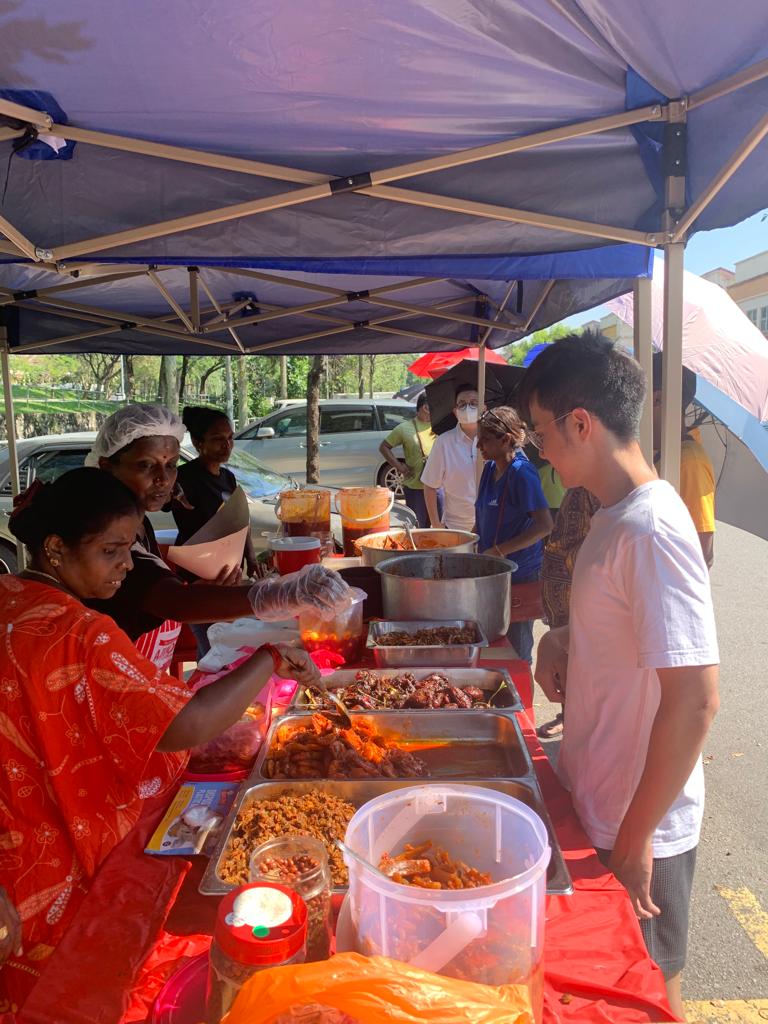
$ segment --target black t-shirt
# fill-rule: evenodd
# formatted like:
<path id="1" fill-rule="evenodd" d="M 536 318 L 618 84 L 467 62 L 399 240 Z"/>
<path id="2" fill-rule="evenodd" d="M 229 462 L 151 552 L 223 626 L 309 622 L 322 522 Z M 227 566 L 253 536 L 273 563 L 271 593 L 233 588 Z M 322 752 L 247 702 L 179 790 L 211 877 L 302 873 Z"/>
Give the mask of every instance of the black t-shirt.
<path id="1" fill-rule="evenodd" d="M 177 545 L 183 544 L 211 519 L 218 509 L 232 494 L 237 486 L 236 478 L 230 470 L 222 467 L 217 476 L 210 473 L 198 457 L 181 466 L 178 471 L 178 481 L 188 502 L 194 507 L 190 510 L 181 506 L 178 502 L 174 502 L 171 510 L 178 529 Z"/>
<path id="2" fill-rule="evenodd" d="M 84 602 L 90 607 L 111 617 L 122 630 L 133 640 L 161 625 L 166 620 L 144 610 L 144 598 L 149 589 L 160 580 L 174 574 L 162 560 L 152 525 L 145 516 L 142 529 L 131 550 L 133 566 L 115 595 L 108 600 L 92 600 Z"/>

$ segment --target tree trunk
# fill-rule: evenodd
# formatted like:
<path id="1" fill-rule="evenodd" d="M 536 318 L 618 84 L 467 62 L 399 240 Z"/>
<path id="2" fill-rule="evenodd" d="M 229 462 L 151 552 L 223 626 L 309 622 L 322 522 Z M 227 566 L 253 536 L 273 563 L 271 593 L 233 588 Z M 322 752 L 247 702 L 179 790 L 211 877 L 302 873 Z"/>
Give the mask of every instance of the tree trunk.
<path id="1" fill-rule="evenodd" d="M 279 356 L 280 374 L 280 399 L 287 399 L 288 395 L 288 369 L 287 356 Z"/>
<path id="2" fill-rule="evenodd" d="M 357 358 L 358 391 L 358 397 L 362 400 L 365 396 L 365 381 L 364 360 L 364 356 L 360 355 Z"/>
<path id="3" fill-rule="evenodd" d="M 128 401 L 132 401 L 134 389 L 134 365 L 133 361 L 134 357 L 130 355 L 123 356 L 125 375 L 124 373 L 125 387 L 125 396 Z"/>
<path id="4" fill-rule="evenodd" d="M 211 375 L 221 369 L 223 362 L 223 360 L 205 370 L 201 375 L 199 387 L 200 395 L 201 399 L 204 398 L 208 381 Z"/>
<path id="5" fill-rule="evenodd" d="M 161 356 L 160 383 L 160 402 L 173 412 L 178 413 L 177 363 L 177 356 Z"/>
<path id="6" fill-rule="evenodd" d="M 369 397 L 373 400 L 374 394 L 374 381 L 376 357 L 374 354 L 367 357 L 369 361 L 368 367 L 369 373 Z"/>
<path id="7" fill-rule="evenodd" d="M 248 384 L 247 367 L 246 356 L 242 355 L 237 358 L 237 383 L 238 401 L 237 408 L 239 429 L 245 428 L 250 418 L 249 407 Z"/>
<path id="8" fill-rule="evenodd" d="M 234 420 L 234 405 L 233 382 L 231 356 L 224 356 L 225 367 L 226 389 L 226 407 L 227 415 L 232 423 Z"/>
<path id="9" fill-rule="evenodd" d="M 181 367 L 179 376 L 178 389 L 179 403 L 184 404 L 184 393 L 186 387 L 190 356 L 182 356 Z"/>
<path id="10" fill-rule="evenodd" d="M 319 483 L 319 471 L 320 393 L 324 367 L 324 357 L 320 355 L 314 355 L 307 380 L 307 450 L 306 477 L 307 483 L 314 484 Z"/>

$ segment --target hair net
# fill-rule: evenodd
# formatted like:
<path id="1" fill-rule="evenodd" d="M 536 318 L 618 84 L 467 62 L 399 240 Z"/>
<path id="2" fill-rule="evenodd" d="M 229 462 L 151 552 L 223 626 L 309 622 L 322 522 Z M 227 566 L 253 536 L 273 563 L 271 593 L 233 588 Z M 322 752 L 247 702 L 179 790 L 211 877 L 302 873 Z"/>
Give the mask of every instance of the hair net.
<path id="1" fill-rule="evenodd" d="M 180 417 L 163 406 L 147 404 L 130 404 L 120 409 L 108 417 L 100 427 L 92 448 L 85 460 L 85 466 L 98 467 L 100 457 L 110 457 L 139 438 L 162 436 L 175 437 L 180 444 L 184 436 L 185 429 Z"/>

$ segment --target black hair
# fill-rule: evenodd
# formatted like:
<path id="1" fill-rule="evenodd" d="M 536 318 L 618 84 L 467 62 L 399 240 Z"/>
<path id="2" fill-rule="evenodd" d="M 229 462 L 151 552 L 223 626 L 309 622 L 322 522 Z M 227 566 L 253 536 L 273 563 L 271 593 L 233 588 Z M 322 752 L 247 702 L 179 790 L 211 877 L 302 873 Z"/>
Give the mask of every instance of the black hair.
<path id="1" fill-rule="evenodd" d="M 425 391 L 422 391 L 418 396 L 416 402 L 416 407 L 417 413 L 424 405 L 428 404 L 428 398 Z"/>
<path id="2" fill-rule="evenodd" d="M 459 395 L 471 391 L 477 393 L 477 385 L 473 384 L 463 383 L 456 387 L 454 397 L 454 401 L 458 400 Z"/>
<path id="3" fill-rule="evenodd" d="M 203 441 L 206 434 L 215 422 L 222 419 L 229 421 L 226 412 L 209 407 L 193 406 L 186 406 L 182 412 L 182 422 L 189 432 L 193 440 L 199 442 Z"/>
<path id="4" fill-rule="evenodd" d="M 508 406 L 499 406 L 484 412 L 479 421 L 480 429 L 500 438 L 510 434 L 516 447 L 520 447 L 524 444 L 526 433 L 524 424 L 517 410 Z"/>
<path id="5" fill-rule="evenodd" d="M 526 370 L 517 398 L 517 404 L 524 418 L 531 424 L 530 405 L 533 399 L 556 419 L 565 416 L 575 408 L 582 408 L 591 413 L 623 443 L 636 439 L 646 390 L 646 378 L 639 364 L 611 341 L 599 333 L 587 330 L 564 337 L 544 349 Z"/>
<path id="6" fill-rule="evenodd" d="M 9 531 L 35 554 L 39 551 L 48 535 L 59 535 L 68 547 L 75 547 L 87 537 L 103 532 L 114 519 L 129 515 L 141 516 L 141 510 L 133 492 L 115 477 L 97 468 L 84 467 L 69 471 L 50 484 L 36 482 L 16 499 L 16 506 L 8 521 Z"/>
<path id="7" fill-rule="evenodd" d="M 682 370 L 682 410 L 684 413 L 694 399 L 696 390 L 696 374 L 683 365 Z M 663 353 L 659 351 L 653 354 L 652 388 L 653 392 L 661 391 L 662 387 L 662 363 Z"/>

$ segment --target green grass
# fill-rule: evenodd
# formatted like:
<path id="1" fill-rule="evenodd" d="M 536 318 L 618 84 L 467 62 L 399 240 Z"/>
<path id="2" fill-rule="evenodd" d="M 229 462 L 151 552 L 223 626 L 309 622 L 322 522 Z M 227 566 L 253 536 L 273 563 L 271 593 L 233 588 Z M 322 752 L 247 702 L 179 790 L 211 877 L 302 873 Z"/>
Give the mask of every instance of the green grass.
<path id="1" fill-rule="evenodd" d="M 13 384 L 12 389 L 15 413 L 19 415 L 24 414 L 34 415 L 47 414 L 65 414 L 98 412 L 108 414 L 112 413 L 122 404 L 111 400 L 85 398 L 78 392 L 64 389 Z M 0 386 L 0 400 L 4 400 L 3 390 Z M 0 416 L 4 416 L 4 405 L 0 410 Z"/>

